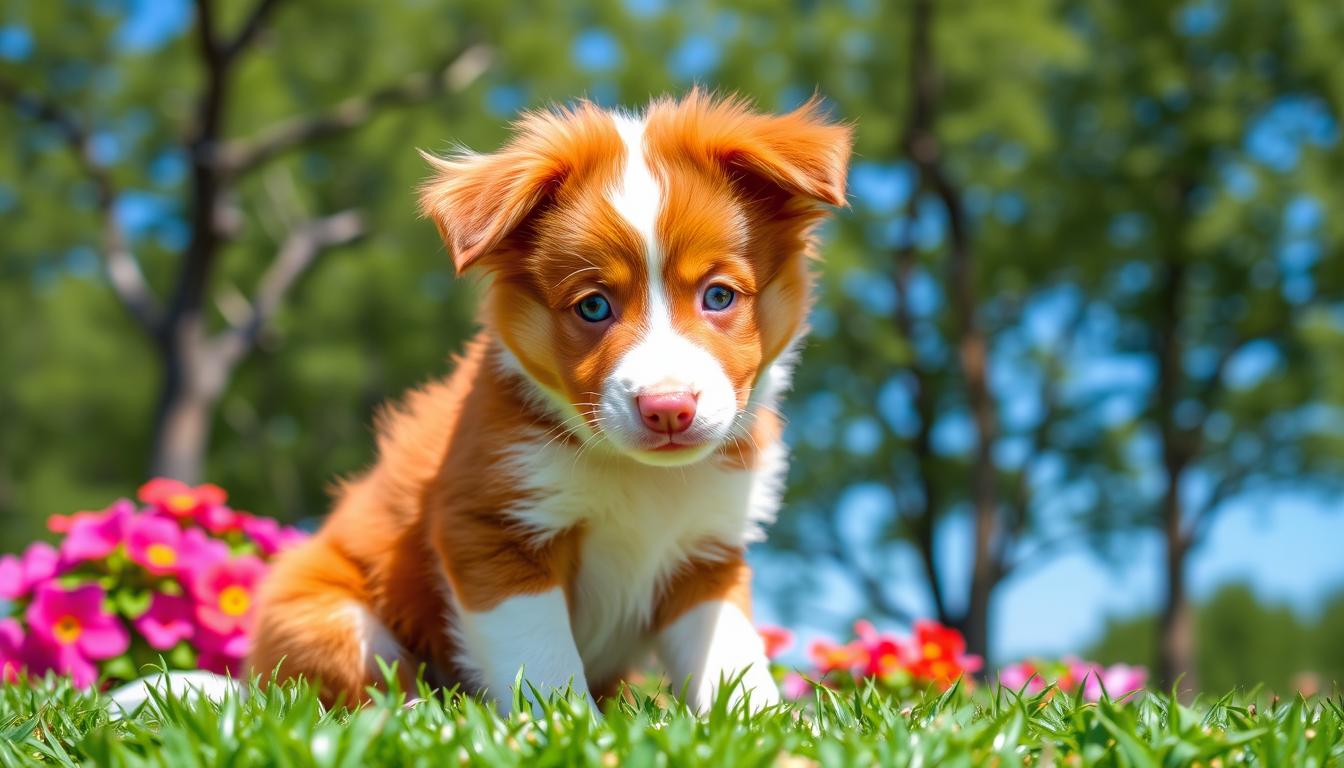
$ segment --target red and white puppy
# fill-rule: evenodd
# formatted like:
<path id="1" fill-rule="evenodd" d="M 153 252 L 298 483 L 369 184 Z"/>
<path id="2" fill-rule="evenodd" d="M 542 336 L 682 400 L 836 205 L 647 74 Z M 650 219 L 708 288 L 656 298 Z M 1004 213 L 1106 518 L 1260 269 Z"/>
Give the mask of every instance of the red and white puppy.
<path id="1" fill-rule="evenodd" d="M 342 486 L 334 512 L 315 538 L 279 561 L 262 592 L 251 668 L 319 679 L 325 699 L 359 700 L 380 677 L 375 657 L 396 660 L 407 677 L 423 663 L 433 681 L 487 691 L 505 707 L 519 669 L 538 691 L 572 686 L 600 697 L 611 692 L 626 672 L 656 649 L 675 689 L 687 683 L 691 707 L 704 711 L 720 678 L 743 672 L 755 707 L 778 701 L 759 636 L 752 627 L 745 548 L 776 513 L 786 461 L 776 409 L 809 306 L 813 232 L 831 205 L 842 205 L 851 132 L 828 121 L 815 101 L 787 115 L 772 116 L 696 91 L 679 100 L 656 101 L 639 117 L 587 105 L 527 115 L 500 151 L 430 159 L 435 175 L 421 189 L 422 212 L 437 224 L 460 272 L 488 274 L 479 333 L 450 376 L 411 393 L 379 421 L 379 461 L 370 471 Z"/>

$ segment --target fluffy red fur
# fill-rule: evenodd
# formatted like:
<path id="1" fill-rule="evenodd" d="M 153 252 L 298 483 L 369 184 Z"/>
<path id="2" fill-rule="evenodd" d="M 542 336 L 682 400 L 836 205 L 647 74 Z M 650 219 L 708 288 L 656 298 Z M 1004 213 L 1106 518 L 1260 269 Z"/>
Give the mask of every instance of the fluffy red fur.
<path id="1" fill-rule="evenodd" d="M 319 681 L 324 700 L 360 701 L 380 679 L 375 654 L 399 661 L 404 683 L 423 665 L 431 682 L 476 684 L 452 625 L 462 612 L 486 612 L 512 597 L 561 588 L 572 613 L 584 607 L 575 586 L 595 522 L 583 520 L 541 536 L 510 513 L 545 501 L 529 477 L 521 476 L 516 455 L 570 446 L 577 463 L 606 450 L 605 462 L 633 461 L 611 448 L 583 450 L 605 428 L 596 398 L 632 347 L 644 340 L 650 321 L 650 279 L 659 280 L 675 332 L 720 362 L 744 424 L 702 459 L 725 472 L 752 472 L 781 433 L 773 408 L 752 405 L 760 379 L 802 333 L 809 302 L 813 231 L 829 205 L 842 204 L 850 132 L 826 119 L 815 101 L 783 117 L 758 114 L 742 103 L 694 92 L 682 99 L 657 101 L 644 113 L 643 156 L 663 193 L 656 226 L 661 273 L 653 277 L 640 233 L 612 207 L 610 193 L 631 161 L 613 115 L 590 104 L 525 116 L 515 127 L 515 137 L 495 154 L 429 158 L 434 174 L 421 190 L 422 211 L 437 225 L 458 269 L 489 274 L 480 320 L 483 327 L 447 377 L 407 395 L 378 419 L 378 461 L 371 469 L 340 487 L 334 510 L 312 541 L 281 558 L 263 588 L 250 665 L 264 677 L 278 666 L 282 678 L 302 676 Z M 739 537 L 698 541 L 647 597 L 647 632 L 654 633 L 705 600 L 725 600 L 750 613 L 749 574 Z M 611 301 L 613 317 L 603 323 L 588 322 L 574 313 L 575 304 L 596 290 Z M 710 279 L 735 290 L 736 300 L 726 311 L 705 312 L 698 299 Z M 595 695 L 612 690 L 620 675 L 588 680 Z"/>

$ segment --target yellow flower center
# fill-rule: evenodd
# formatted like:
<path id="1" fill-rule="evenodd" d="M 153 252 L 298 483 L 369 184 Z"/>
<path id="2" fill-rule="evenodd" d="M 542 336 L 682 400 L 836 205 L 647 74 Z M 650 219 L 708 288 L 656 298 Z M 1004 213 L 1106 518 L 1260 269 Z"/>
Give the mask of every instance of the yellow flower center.
<path id="1" fill-rule="evenodd" d="M 193 496 L 186 494 L 178 494 L 170 497 L 167 501 L 167 505 L 169 509 L 177 513 L 184 513 L 194 509 L 196 505 L 196 501 Z"/>
<path id="2" fill-rule="evenodd" d="M 247 612 L 250 606 L 251 598 L 247 590 L 240 586 L 232 585 L 222 590 L 219 596 L 219 607 L 226 614 L 230 616 L 242 616 Z"/>
<path id="3" fill-rule="evenodd" d="M 82 626 L 78 619 L 70 615 L 66 615 L 57 620 L 53 628 L 53 633 L 58 642 L 64 645 L 69 645 L 75 642 L 79 638 L 82 633 Z"/>
<path id="4" fill-rule="evenodd" d="M 177 559 L 177 555 L 176 551 L 167 545 L 160 543 L 153 543 L 146 550 L 146 556 L 150 564 L 157 567 L 167 567 L 176 563 Z"/>
<path id="5" fill-rule="evenodd" d="M 942 650 L 939 645 L 930 642 L 924 645 L 923 650 L 925 658 L 930 659 L 936 659 L 942 656 Z"/>

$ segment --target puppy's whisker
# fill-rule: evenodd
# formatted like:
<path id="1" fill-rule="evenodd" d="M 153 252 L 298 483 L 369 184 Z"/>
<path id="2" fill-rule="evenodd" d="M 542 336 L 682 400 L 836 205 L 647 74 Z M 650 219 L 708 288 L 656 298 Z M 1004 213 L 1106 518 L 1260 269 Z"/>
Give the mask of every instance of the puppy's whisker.
<path id="1" fill-rule="evenodd" d="M 557 282 L 557 286 L 584 272 L 591 271 L 600 271 L 600 267 L 592 266 L 582 267 L 572 272 Z"/>

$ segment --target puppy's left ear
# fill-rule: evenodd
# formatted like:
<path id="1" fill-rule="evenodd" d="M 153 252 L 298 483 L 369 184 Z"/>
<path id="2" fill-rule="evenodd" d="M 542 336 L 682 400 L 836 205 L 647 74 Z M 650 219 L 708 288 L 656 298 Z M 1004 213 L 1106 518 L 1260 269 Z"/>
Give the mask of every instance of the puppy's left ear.
<path id="1" fill-rule="evenodd" d="M 686 151 L 707 153 L 710 163 L 754 177 L 794 195 L 819 203 L 840 206 L 845 205 L 846 176 L 852 141 L 850 126 L 832 121 L 826 114 L 820 97 L 816 96 L 792 112 L 781 115 L 755 113 L 743 100 L 732 98 L 720 100 L 696 88 L 689 94 L 676 111 L 681 119 L 679 127 Z"/>
<path id="2" fill-rule="evenodd" d="M 849 126 L 830 122 L 825 115 L 820 97 L 814 97 L 805 104 L 787 115 L 759 117 L 736 146 L 730 145 L 724 151 L 724 162 L 770 181 L 791 192 L 832 206 L 844 206 L 848 163 L 851 151 L 852 133 Z"/>

